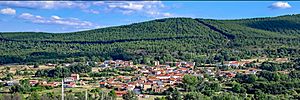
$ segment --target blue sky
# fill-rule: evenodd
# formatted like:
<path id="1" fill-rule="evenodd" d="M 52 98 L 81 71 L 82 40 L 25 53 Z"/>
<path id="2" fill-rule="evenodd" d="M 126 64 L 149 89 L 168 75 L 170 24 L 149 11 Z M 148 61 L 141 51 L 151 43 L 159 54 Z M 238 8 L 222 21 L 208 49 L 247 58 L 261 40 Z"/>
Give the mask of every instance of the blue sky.
<path id="1" fill-rule="evenodd" d="M 202 1 L 90 1 L 38 1 L 0 1 L 0 31 L 3 32 L 29 31 L 42 32 L 68 32 L 92 29 L 113 26 L 122 25 L 163 18 L 176 17 L 206 18 L 213 19 L 238 19 L 243 18 L 266 17 L 290 14 L 300 14 L 300 2 L 296 1 L 285 2 L 275 1 Z"/>

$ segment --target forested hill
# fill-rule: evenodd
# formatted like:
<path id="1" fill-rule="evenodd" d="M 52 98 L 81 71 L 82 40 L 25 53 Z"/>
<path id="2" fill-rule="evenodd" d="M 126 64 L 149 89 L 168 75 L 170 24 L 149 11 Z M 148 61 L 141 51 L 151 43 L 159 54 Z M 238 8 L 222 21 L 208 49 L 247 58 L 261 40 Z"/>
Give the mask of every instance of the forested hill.
<path id="1" fill-rule="evenodd" d="M 38 33 L 27 32 L 23 33 L 12 33 L 4 34 L 7 39 L 30 40 L 45 40 L 66 41 L 102 41 L 111 40 L 134 39 L 138 39 L 161 38 L 179 37 L 192 36 L 201 36 L 206 37 L 210 35 L 213 36 L 218 36 L 219 34 L 202 25 L 203 24 L 196 22 L 198 21 L 193 19 L 187 18 L 171 18 L 169 19 L 163 19 L 145 22 L 128 25 L 121 26 L 115 27 L 104 28 L 92 30 L 78 32 L 66 33 L 62 34 Z"/>
<path id="2" fill-rule="evenodd" d="M 193 18 L 171 18 L 161 19 L 121 26 L 96 29 L 92 30 L 76 32 L 56 34 L 48 33 L 22 32 L 1 33 L 0 54 L 0 64 L 27 62 L 64 62 L 93 60 L 114 59 L 132 60 L 138 63 L 151 63 L 148 61 L 155 60 L 167 61 L 176 60 L 186 60 L 195 61 L 201 63 L 210 63 L 228 60 L 238 60 L 242 58 L 249 58 L 262 56 L 277 57 L 299 57 L 300 31 L 300 15 L 288 15 L 276 17 L 232 20 L 191 19 Z"/>

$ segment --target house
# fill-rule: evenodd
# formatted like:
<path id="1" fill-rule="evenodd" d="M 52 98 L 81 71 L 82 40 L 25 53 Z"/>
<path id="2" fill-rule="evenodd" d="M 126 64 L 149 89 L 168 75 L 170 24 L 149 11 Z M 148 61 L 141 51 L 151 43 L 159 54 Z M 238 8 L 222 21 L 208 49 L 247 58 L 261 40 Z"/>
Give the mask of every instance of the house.
<path id="1" fill-rule="evenodd" d="M 193 68 L 195 66 L 195 62 L 187 62 L 183 61 L 182 62 L 178 62 L 177 61 L 176 66 L 180 67 L 191 68 Z"/>
<path id="2" fill-rule="evenodd" d="M 238 61 L 226 61 L 222 63 L 224 64 L 222 65 L 227 66 L 238 67 L 239 65 Z"/>
<path id="3" fill-rule="evenodd" d="M 39 84 L 43 86 L 46 86 L 47 85 L 47 81 L 40 81 Z"/>
<path id="4" fill-rule="evenodd" d="M 121 60 L 116 60 L 115 63 L 116 66 L 120 66 L 124 65 L 124 62 Z"/>
<path id="5" fill-rule="evenodd" d="M 290 60 L 287 58 L 277 58 L 273 61 L 281 63 L 288 62 Z"/>
<path id="6" fill-rule="evenodd" d="M 133 64 L 133 62 L 131 61 L 124 61 L 124 65 L 127 66 L 132 66 Z"/>
<path id="7" fill-rule="evenodd" d="M 151 83 L 149 82 L 145 83 L 143 86 L 143 90 L 146 90 L 151 88 Z"/>
<path id="8" fill-rule="evenodd" d="M 149 77 L 148 80 L 151 81 L 155 81 L 160 80 L 158 78 L 154 77 Z"/>
<path id="9" fill-rule="evenodd" d="M 149 70 L 141 70 L 140 72 L 143 74 L 150 74 Z"/>
<path id="10" fill-rule="evenodd" d="M 171 76 L 173 77 L 171 78 L 177 78 L 175 79 L 179 78 L 183 78 L 184 75 L 182 74 L 176 74 Z"/>
<path id="11" fill-rule="evenodd" d="M 29 84 L 32 86 L 33 86 L 39 83 L 39 81 L 37 80 L 29 80 Z"/>
<path id="12" fill-rule="evenodd" d="M 100 67 L 104 67 L 104 68 L 108 67 L 108 64 L 101 64 Z"/>
<path id="13" fill-rule="evenodd" d="M 157 75 L 156 78 L 159 79 L 168 79 L 172 77 L 169 75 Z"/>
<path id="14" fill-rule="evenodd" d="M 124 96 L 122 95 L 127 94 L 127 91 L 115 91 L 116 95 L 119 96 Z"/>
<path id="15" fill-rule="evenodd" d="M 76 87 L 76 83 L 74 82 L 65 82 L 64 85 L 65 88 L 71 88 Z"/>
<path id="16" fill-rule="evenodd" d="M 45 86 L 56 87 L 60 85 L 62 83 L 60 82 L 49 82 L 45 81 L 41 81 L 38 83 L 42 86 Z"/>
<path id="17" fill-rule="evenodd" d="M 163 88 L 156 84 L 155 83 L 152 87 L 152 91 L 157 92 L 163 92 Z"/>
<path id="18" fill-rule="evenodd" d="M 103 64 L 116 64 L 116 62 L 112 60 L 107 60 L 103 62 L 105 63 Z"/>
<path id="19" fill-rule="evenodd" d="M 74 81 L 73 77 L 66 77 L 65 79 L 64 77 L 64 82 L 70 82 Z"/>
<path id="20" fill-rule="evenodd" d="M 141 89 L 139 88 L 135 88 L 134 87 L 133 92 L 138 95 L 141 94 Z"/>
<path id="21" fill-rule="evenodd" d="M 67 67 L 71 65 L 70 63 L 65 63 L 62 65 Z"/>
<path id="22" fill-rule="evenodd" d="M 234 76 L 237 74 L 232 73 L 226 73 L 226 76 L 230 78 L 236 77 Z"/>
<path id="23" fill-rule="evenodd" d="M 17 81 L 7 81 L 6 84 L 8 86 L 13 86 L 17 84 L 19 84 L 19 82 Z"/>
<path id="24" fill-rule="evenodd" d="M 154 65 L 156 66 L 160 65 L 160 62 L 158 61 L 154 61 Z"/>
<path id="25" fill-rule="evenodd" d="M 127 88 L 127 90 L 134 90 L 135 86 L 135 84 L 133 83 L 128 83 Z"/>
<path id="26" fill-rule="evenodd" d="M 82 80 L 80 80 L 80 85 L 86 85 L 86 83 Z"/>
<path id="27" fill-rule="evenodd" d="M 106 82 L 99 82 L 100 86 L 100 87 L 104 88 L 107 84 Z"/>
<path id="28" fill-rule="evenodd" d="M 240 66 L 245 66 L 245 64 L 249 64 L 251 62 L 247 61 L 226 61 L 222 63 L 224 64 L 222 65 L 227 66 L 237 67 Z"/>
<path id="29" fill-rule="evenodd" d="M 76 81 L 79 80 L 79 74 L 71 74 L 71 76 L 75 82 Z"/>
<path id="30" fill-rule="evenodd" d="M 176 83 L 177 79 L 175 78 L 170 78 L 169 81 L 170 84 L 173 85 Z"/>
<path id="31" fill-rule="evenodd" d="M 57 64 L 47 63 L 46 66 L 55 67 L 56 65 Z"/>
<path id="32" fill-rule="evenodd" d="M 60 82 L 50 82 L 49 81 L 48 86 L 55 87 L 59 86 L 60 84 Z"/>
<path id="33" fill-rule="evenodd" d="M 179 68 L 178 71 L 180 71 L 182 73 L 187 72 L 189 70 L 186 68 Z"/>

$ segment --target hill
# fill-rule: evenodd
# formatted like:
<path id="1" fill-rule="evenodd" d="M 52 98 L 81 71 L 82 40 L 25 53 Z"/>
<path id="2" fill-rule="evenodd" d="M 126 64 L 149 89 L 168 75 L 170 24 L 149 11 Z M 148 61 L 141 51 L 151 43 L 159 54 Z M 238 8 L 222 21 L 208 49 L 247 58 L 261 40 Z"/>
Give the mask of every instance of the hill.
<path id="1" fill-rule="evenodd" d="M 137 63 L 150 63 L 151 60 L 169 61 L 176 60 L 184 60 L 195 61 L 199 63 L 210 63 L 228 60 L 238 60 L 242 58 L 250 58 L 262 56 L 275 57 L 299 57 L 300 31 L 300 15 L 287 15 L 285 16 L 231 20 L 194 19 L 190 18 L 171 18 L 161 19 L 121 26 L 96 29 L 92 30 L 76 32 L 56 34 L 50 33 L 20 32 L 1 33 L 0 54 L 0 64 L 13 63 L 17 63 L 64 62 L 97 60 L 112 59 L 132 60 Z"/>

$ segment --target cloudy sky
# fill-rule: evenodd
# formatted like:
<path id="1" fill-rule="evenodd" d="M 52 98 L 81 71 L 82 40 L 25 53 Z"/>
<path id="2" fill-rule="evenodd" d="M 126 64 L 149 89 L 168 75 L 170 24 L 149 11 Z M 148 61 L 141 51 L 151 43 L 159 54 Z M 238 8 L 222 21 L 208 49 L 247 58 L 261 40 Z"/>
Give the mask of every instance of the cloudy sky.
<path id="1" fill-rule="evenodd" d="M 13 1 L 0 1 L 0 31 L 3 32 L 28 31 L 43 32 L 68 32 L 92 29 L 113 26 L 122 25 L 139 22 L 162 18 L 177 17 L 207 18 L 214 19 L 234 19 L 260 17 L 275 16 L 289 14 L 300 14 L 300 1 L 291 2 L 269 1 L 251 1 L 244 2 L 230 1 L 193 1 L 186 2 L 182 1 L 91 1 L 93 2 L 85 1 Z"/>

